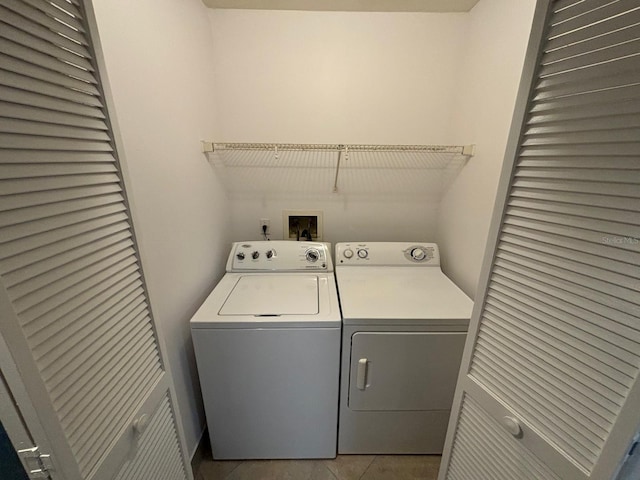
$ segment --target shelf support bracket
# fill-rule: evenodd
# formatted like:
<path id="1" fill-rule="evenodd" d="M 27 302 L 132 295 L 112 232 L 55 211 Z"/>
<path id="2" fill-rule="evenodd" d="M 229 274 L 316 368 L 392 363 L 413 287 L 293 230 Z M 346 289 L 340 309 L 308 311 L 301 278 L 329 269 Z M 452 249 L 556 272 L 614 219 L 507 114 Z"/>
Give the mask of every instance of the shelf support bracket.
<path id="1" fill-rule="evenodd" d="M 339 145 L 338 156 L 338 157 L 335 174 L 334 184 L 333 189 L 333 193 L 337 193 L 338 191 L 338 179 L 340 166 L 343 152 L 344 149 L 345 155 L 346 159 L 347 158 L 348 152 L 347 147 L 343 145 Z"/>

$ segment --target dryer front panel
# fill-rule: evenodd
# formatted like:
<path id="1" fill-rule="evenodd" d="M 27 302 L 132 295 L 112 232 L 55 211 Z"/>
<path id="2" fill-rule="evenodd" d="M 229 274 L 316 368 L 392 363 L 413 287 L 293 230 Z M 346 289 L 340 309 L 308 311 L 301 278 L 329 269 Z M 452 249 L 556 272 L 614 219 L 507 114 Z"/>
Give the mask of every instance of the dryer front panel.
<path id="1" fill-rule="evenodd" d="M 450 410 L 453 399 L 456 382 L 466 336 L 466 332 L 358 332 L 352 335 L 348 408 L 352 410 L 367 411 L 417 411 Z"/>

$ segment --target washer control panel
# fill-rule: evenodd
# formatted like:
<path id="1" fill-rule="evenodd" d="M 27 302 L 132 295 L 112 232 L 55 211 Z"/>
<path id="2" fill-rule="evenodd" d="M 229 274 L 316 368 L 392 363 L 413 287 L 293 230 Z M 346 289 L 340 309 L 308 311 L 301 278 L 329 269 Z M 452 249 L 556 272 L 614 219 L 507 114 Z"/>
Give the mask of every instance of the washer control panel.
<path id="1" fill-rule="evenodd" d="M 261 241 L 239 242 L 234 243 L 227 263 L 227 271 L 306 271 L 310 270 L 333 271 L 329 244 L 322 242 L 298 242 L 284 241 Z"/>
<path id="2" fill-rule="evenodd" d="M 343 265 L 398 266 L 440 266 L 440 258 L 437 243 L 380 242 L 364 242 L 360 243 L 336 243 L 335 261 L 337 266 Z"/>

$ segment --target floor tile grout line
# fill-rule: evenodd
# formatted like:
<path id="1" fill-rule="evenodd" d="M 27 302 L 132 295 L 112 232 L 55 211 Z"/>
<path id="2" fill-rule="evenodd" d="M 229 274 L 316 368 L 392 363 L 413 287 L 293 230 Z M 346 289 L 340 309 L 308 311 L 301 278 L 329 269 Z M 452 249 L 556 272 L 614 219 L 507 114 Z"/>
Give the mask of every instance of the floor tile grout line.
<path id="1" fill-rule="evenodd" d="M 244 461 L 240 461 L 223 479 L 223 480 L 227 480 L 233 473 L 238 467 L 244 463 Z"/>
<path id="2" fill-rule="evenodd" d="M 358 480 L 362 479 L 363 477 L 378 457 L 377 455 L 374 455 L 371 461 L 367 466 L 363 472 L 358 478 Z"/>

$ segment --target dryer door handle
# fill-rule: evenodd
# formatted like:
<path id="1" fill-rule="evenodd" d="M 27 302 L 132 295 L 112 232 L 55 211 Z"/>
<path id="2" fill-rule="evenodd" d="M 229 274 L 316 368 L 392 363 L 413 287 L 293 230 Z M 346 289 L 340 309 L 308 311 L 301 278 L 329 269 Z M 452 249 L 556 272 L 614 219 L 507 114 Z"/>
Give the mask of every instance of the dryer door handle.
<path id="1" fill-rule="evenodd" d="M 368 362 L 367 358 L 361 358 L 358 362 L 357 369 L 356 384 L 358 389 L 365 390 L 366 386 L 366 382 Z"/>

